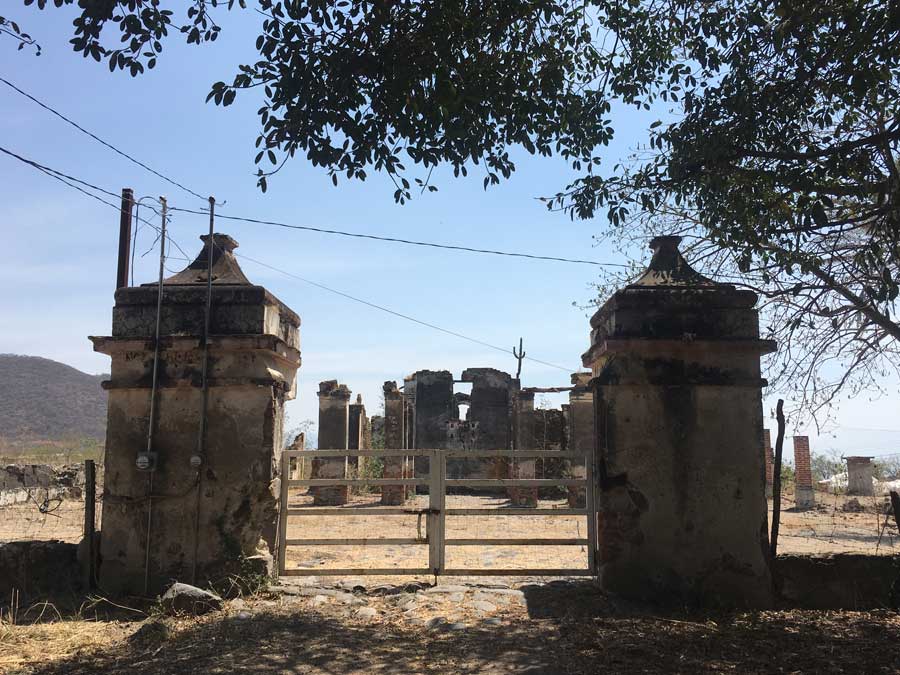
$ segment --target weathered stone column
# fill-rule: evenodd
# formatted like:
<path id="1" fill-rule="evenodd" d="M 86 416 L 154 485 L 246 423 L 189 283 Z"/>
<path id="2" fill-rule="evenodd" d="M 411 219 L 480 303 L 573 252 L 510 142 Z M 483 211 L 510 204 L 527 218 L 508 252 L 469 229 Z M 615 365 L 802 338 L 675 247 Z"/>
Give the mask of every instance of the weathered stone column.
<path id="1" fill-rule="evenodd" d="M 874 496 L 872 457 L 856 456 L 846 458 L 848 473 L 848 488 L 847 492 L 849 495 L 870 496 Z"/>
<path id="2" fill-rule="evenodd" d="M 771 603 L 772 589 L 767 548 L 767 511 L 764 490 L 764 466 L 760 446 L 763 428 L 761 395 L 760 354 L 775 349 L 774 342 L 759 339 L 756 294 L 706 279 L 689 267 L 678 250 L 679 237 L 656 237 L 651 243 L 654 254 L 648 270 L 637 282 L 615 293 L 591 319 L 591 347 L 582 362 L 592 368 L 598 455 L 598 523 L 600 582 L 605 589 L 627 597 L 687 603 L 763 606 Z"/>
<path id="3" fill-rule="evenodd" d="M 369 436 L 368 423 L 365 406 L 362 401 L 362 396 L 358 394 L 355 403 L 349 405 L 348 442 L 348 449 L 353 450 L 368 449 L 367 440 Z M 348 457 L 348 463 L 350 474 L 359 477 L 364 473 L 367 457 Z"/>
<path id="4" fill-rule="evenodd" d="M 405 403 L 402 394 L 399 390 L 395 381 L 386 381 L 383 386 L 384 404 L 384 449 L 405 449 L 404 408 Z M 410 472 L 407 457 L 384 457 L 383 478 L 397 478 L 404 479 L 409 477 Z M 405 486 L 397 486 L 383 486 L 381 492 L 381 503 L 388 505 L 402 505 L 411 491 Z"/>
<path id="5" fill-rule="evenodd" d="M 773 498 L 774 482 L 774 460 L 770 430 L 764 428 L 764 448 L 763 446 L 765 464 L 766 478 L 765 494 L 767 499 Z"/>
<path id="6" fill-rule="evenodd" d="M 348 449 L 349 431 L 349 402 L 352 392 L 344 385 L 340 384 L 335 380 L 320 382 L 318 394 L 319 402 L 318 443 L 320 450 L 332 449 L 343 450 Z M 348 466 L 347 457 L 334 457 L 330 458 L 317 458 L 313 459 L 312 478 L 346 478 Z M 349 502 L 349 486 L 321 486 L 309 488 L 314 497 L 314 505 L 341 505 Z"/>
<path id="7" fill-rule="evenodd" d="M 569 400 L 567 426 L 568 436 L 567 449 L 584 453 L 587 458 L 593 452 L 594 432 L 593 396 L 589 386 L 591 373 L 578 372 L 572 374 L 571 381 L 574 387 L 569 394 Z M 570 508 L 585 508 L 585 489 L 581 487 L 568 487 L 568 500 Z M 574 478 L 583 478 L 587 475 L 584 461 L 573 460 L 568 463 L 570 475 Z"/>
<path id="8" fill-rule="evenodd" d="M 248 282 L 232 252 L 238 243 L 226 235 L 214 234 L 208 373 L 207 431 L 205 443 L 201 442 L 203 343 L 209 239 L 196 260 L 183 271 L 165 280 L 160 321 L 158 380 L 150 450 L 147 454 L 158 288 L 156 283 L 116 290 L 111 337 L 93 337 L 94 349 L 112 357 L 110 379 L 103 384 L 109 393 L 102 522 L 100 584 L 105 592 L 141 594 L 154 593 L 173 580 L 203 584 L 241 571 L 241 560 L 260 551 L 261 538 L 273 548 L 277 507 L 277 458 L 281 450 L 284 401 L 295 396 L 295 378 L 299 363 L 299 317 L 265 289 Z"/>
<path id="9" fill-rule="evenodd" d="M 815 505 L 815 499 L 811 468 L 811 459 L 809 441 L 807 436 L 794 436 L 793 440 L 795 472 L 795 506 L 799 509 L 809 509 Z"/>
<path id="10" fill-rule="evenodd" d="M 538 449 L 535 443 L 535 426 L 534 393 L 519 391 L 515 401 L 516 409 L 515 450 L 529 450 Z M 538 507 L 538 488 L 510 487 L 508 493 L 510 501 L 517 507 L 530 508 Z M 536 477 L 536 459 L 520 459 L 509 462 L 509 478 L 531 479 Z"/>

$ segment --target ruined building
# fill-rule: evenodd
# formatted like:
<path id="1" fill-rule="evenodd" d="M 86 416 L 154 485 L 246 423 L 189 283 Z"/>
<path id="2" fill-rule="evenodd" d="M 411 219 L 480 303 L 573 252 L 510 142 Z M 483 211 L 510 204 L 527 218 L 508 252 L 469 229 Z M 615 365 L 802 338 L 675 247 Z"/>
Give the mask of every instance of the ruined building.
<path id="1" fill-rule="evenodd" d="M 129 593 L 155 592 L 173 580 L 192 581 L 220 578 L 236 560 L 273 546 L 277 503 L 276 458 L 281 449 L 284 401 L 295 396 L 296 372 L 300 365 L 299 317 L 267 290 L 248 281 L 233 254 L 237 241 L 218 233 L 211 240 L 204 235 L 204 249 L 187 268 L 164 281 L 159 324 L 158 355 L 154 348 L 157 320 L 158 284 L 119 288 L 116 292 L 111 336 L 92 338 L 95 350 L 111 356 L 111 378 L 103 384 L 108 392 L 108 421 L 104 476 L 100 584 L 105 591 Z M 212 258 L 212 289 L 209 322 L 208 357 L 203 345 L 209 254 Z"/>

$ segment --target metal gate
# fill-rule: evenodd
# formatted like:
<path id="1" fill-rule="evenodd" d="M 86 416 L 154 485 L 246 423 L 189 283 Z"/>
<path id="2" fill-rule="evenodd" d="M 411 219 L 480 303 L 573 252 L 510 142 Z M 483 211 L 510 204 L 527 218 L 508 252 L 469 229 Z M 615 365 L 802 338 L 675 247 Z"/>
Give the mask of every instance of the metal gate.
<path id="1" fill-rule="evenodd" d="M 283 452 L 278 537 L 278 571 L 281 576 L 372 575 L 496 576 L 536 575 L 557 576 L 591 576 L 595 575 L 596 527 L 594 504 L 592 453 L 538 450 L 500 451 L 379 449 L 375 450 L 308 450 Z M 488 546 L 492 545 L 519 546 L 587 546 L 586 566 L 580 568 L 554 569 L 446 568 L 445 553 L 447 546 Z M 389 545 L 428 546 L 428 568 L 336 568 L 324 569 L 286 568 L 286 555 L 288 547 L 307 546 L 384 546 Z M 586 538 L 520 538 L 514 539 L 446 538 L 445 519 L 449 516 L 587 516 Z M 357 515 L 380 516 L 417 515 L 419 523 L 425 519 L 425 532 L 414 538 L 287 538 L 288 519 L 310 516 L 332 516 L 337 518 Z M 532 508 L 446 508 L 446 490 L 451 487 L 541 488 L 547 486 L 572 486 L 585 488 L 585 508 L 544 509 Z M 309 507 L 298 508 L 289 503 L 290 487 L 345 486 L 428 486 L 428 506 L 424 510 L 399 506 Z M 330 458 L 367 457 L 385 458 L 396 457 L 428 457 L 428 478 L 331 478 L 285 479 L 292 459 Z M 447 460 L 451 458 L 506 458 L 510 460 L 546 458 L 583 460 L 585 468 L 584 478 L 469 478 L 447 479 Z"/>

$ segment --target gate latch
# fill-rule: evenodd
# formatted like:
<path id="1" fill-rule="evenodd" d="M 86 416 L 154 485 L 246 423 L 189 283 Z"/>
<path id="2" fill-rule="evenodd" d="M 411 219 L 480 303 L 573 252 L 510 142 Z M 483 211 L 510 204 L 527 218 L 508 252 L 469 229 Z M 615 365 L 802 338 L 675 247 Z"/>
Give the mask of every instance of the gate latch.
<path id="1" fill-rule="evenodd" d="M 424 509 L 405 509 L 404 512 L 417 515 L 417 521 L 416 525 L 417 533 L 417 540 L 424 542 L 428 541 L 427 536 L 423 536 L 422 531 L 422 515 L 436 515 L 440 514 L 440 509 L 428 508 Z"/>

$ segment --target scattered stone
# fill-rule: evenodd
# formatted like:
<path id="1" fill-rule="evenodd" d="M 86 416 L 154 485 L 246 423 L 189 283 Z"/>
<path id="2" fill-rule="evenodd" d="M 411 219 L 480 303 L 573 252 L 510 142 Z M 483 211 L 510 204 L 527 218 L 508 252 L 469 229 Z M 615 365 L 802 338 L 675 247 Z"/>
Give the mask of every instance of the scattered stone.
<path id="1" fill-rule="evenodd" d="M 484 612 L 491 612 L 496 611 L 497 608 L 496 605 L 486 601 L 477 601 L 473 603 L 473 607 L 478 610 Z"/>
<path id="2" fill-rule="evenodd" d="M 420 626 L 424 626 L 427 622 L 425 620 L 419 617 L 407 617 L 407 622 L 412 625 Z"/>
<path id="3" fill-rule="evenodd" d="M 479 592 L 487 594 L 508 596 L 520 598 L 524 598 L 524 594 L 521 590 L 498 588 L 484 588 Z"/>
<path id="4" fill-rule="evenodd" d="M 241 611 L 236 614 L 236 618 L 239 620 L 248 620 L 252 618 L 252 614 L 250 612 L 246 611 Z"/>
<path id="5" fill-rule="evenodd" d="M 392 595 L 398 595 L 401 593 L 402 589 L 394 585 L 385 584 L 383 585 L 379 585 L 369 589 L 368 594 L 373 595 L 385 596 Z"/>
<path id="6" fill-rule="evenodd" d="M 467 624 L 459 622 L 455 622 L 447 625 L 445 630 L 452 631 L 462 631 L 467 629 Z"/>
<path id="7" fill-rule="evenodd" d="M 462 602 L 464 599 L 464 593 L 453 593 L 449 594 L 447 599 L 452 602 Z"/>
<path id="8" fill-rule="evenodd" d="M 274 594 L 285 595 L 299 595 L 301 591 L 300 587 L 294 586 L 270 585 L 268 590 Z"/>
<path id="9" fill-rule="evenodd" d="M 130 644 L 144 648 L 158 644 L 164 641 L 168 638 L 169 632 L 167 625 L 160 621 L 151 621 L 144 624 L 127 639 Z"/>
<path id="10" fill-rule="evenodd" d="M 484 620 L 483 623 L 489 626 L 498 626 L 502 624 L 502 620 L 496 617 L 492 617 Z"/>
<path id="11" fill-rule="evenodd" d="M 430 587 L 427 583 L 421 582 L 411 582 L 403 585 L 403 590 L 408 593 L 415 593 L 426 589 Z"/>
<path id="12" fill-rule="evenodd" d="M 425 627 L 432 630 L 440 627 L 447 623 L 445 617 L 433 617 L 425 622 Z"/>
<path id="13" fill-rule="evenodd" d="M 223 604 L 223 598 L 213 593 L 187 584 L 176 582 L 160 597 L 161 603 L 165 611 L 169 613 L 185 613 L 197 615 L 220 609 Z"/>
<path id="14" fill-rule="evenodd" d="M 328 601 L 327 596 L 319 594 L 314 596 L 312 602 L 313 606 L 319 606 L 327 603 Z"/>
<path id="15" fill-rule="evenodd" d="M 435 586 L 425 589 L 423 592 L 427 594 L 433 594 L 446 593 L 450 594 L 455 593 L 464 593 L 468 590 L 465 586 L 451 585 L 442 585 L 440 586 Z"/>
<path id="16" fill-rule="evenodd" d="M 229 604 L 230 608 L 238 610 L 244 609 L 246 605 L 245 601 L 241 598 L 237 598 L 230 601 L 229 600 Z"/>
<path id="17" fill-rule="evenodd" d="M 356 611 L 357 617 L 368 620 L 375 617 L 379 614 L 376 609 L 372 607 L 363 607 Z"/>
<path id="18" fill-rule="evenodd" d="M 418 605 L 415 600 L 411 600 L 401 605 L 400 604 L 400 609 L 404 611 L 409 611 L 417 609 Z"/>
<path id="19" fill-rule="evenodd" d="M 843 504 L 842 509 L 845 512 L 860 513 L 865 511 L 865 507 L 854 497 Z"/>

